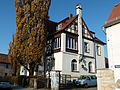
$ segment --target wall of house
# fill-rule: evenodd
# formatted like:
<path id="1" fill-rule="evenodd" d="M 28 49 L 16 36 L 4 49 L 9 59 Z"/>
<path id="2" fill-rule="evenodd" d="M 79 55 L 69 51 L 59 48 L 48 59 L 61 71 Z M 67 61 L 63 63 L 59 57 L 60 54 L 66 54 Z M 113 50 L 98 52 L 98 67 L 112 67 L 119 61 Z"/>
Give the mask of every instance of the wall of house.
<path id="1" fill-rule="evenodd" d="M 83 39 L 83 42 L 87 42 L 90 45 L 88 46 L 89 52 L 85 52 L 85 50 L 84 50 L 84 52 L 83 52 L 85 56 L 94 57 L 94 44 L 93 41 L 90 40 L 87 40 L 87 39 Z M 83 46 L 84 47 L 84 45 Z M 84 43 L 83 44 L 84 44 Z M 85 48 L 84 49 L 85 49 Z"/>
<path id="2" fill-rule="evenodd" d="M 62 63 L 62 67 L 63 65 L 62 70 L 62 74 L 67 74 L 73 76 L 73 77 L 78 76 L 79 77 L 80 76 L 79 69 L 79 63 L 78 54 L 67 52 L 63 52 Z M 72 60 L 76 60 L 77 62 L 77 70 L 76 71 L 72 71 L 71 64 Z"/>
<path id="3" fill-rule="evenodd" d="M 96 52 L 96 69 L 101 69 L 105 68 L 105 63 L 104 50 L 104 45 L 97 43 L 95 44 Z M 102 49 L 100 49 L 101 54 L 99 55 L 97 50 L 97 46 L 98 46 Z"/>
<path id="4" fill-rule="evenodd" d="M 55 63 L 55 70 L 59 70 L 62 71 L 62 66 L 63 68 L 62 63 L 63 56 L 62 52 L 57 52 L 59 53 L 54 53 Z"/>
<path id="5" fill-rule="evenodd" d="M 81 67 L 79 67 L 80 69 L 80 75 L 86 75 L 95 74 L 95 59 L 94 58 L 84 57 L 79 66 Z M 93 70 L 90 72 L 89 71 L 89 64 L 91 61 Z"/>
<path id="6" fill-rule="evenodd" d="M 2 63 L 0 63 L 0 76 L 12 76 L 13 73 L 12 68 L 10 64 Z"/>
<path id="7" fill-rule="evenodd" d="M 119 72 L 120 74 L 120 40 L 119 35 L 120 37 L 120 23 L 116 24 L 107 28 L 106 27 L 107 38 L 107 42 L 108 52 L 109 66 L 110 69 L 114 70 L 115 79 L 115 83 L 119 78 L 120 76 Z"/>
<path id="8" fill-rule="evenodd" d="M 119 43 L 120 39 L 119 37 L 120 35 L 120 23 L 118 24 L 117 24 L 113 26 L 106 28 L 107 38 L 107 43 L 108 51 L 109 65 L 110 68 L 114 68 L 114 65 L 116 65 L 120 64 L 119 62 L 120 58 L 119 53 L 120 55 L 120 41 Z"/>

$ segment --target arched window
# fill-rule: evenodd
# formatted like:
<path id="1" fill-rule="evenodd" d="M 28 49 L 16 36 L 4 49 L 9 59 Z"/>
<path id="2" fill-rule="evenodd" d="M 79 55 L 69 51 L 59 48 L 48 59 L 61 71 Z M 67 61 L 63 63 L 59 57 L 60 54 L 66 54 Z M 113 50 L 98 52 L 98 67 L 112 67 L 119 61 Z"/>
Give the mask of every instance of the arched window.
<path id="1" fill-rule="evenodd" d="M 71 65 L 71 70 L 73 71 L 77 71 L 77 62 L 74 58 L 74 60 L 72 60 Z"/>
<path id="2" fill-rule="evenodd" d="M 94 68 L 94 64 L 91 62 L 88 63 L 89 73 L 94 72 L 95 72 Z"/>

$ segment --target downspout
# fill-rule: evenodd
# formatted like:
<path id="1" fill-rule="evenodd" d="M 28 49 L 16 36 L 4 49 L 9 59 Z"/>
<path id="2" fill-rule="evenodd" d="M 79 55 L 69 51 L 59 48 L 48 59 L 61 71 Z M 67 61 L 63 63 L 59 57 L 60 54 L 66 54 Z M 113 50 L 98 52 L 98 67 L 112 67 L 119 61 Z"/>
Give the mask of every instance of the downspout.
<path id="1" fill-rule="evenodd" d="M 95 64 L 95 74 L 97 71 L 97 67 L 96 54 L 96 50 L 95 39 L 95 35 L 93 38 L 94 48 L 94 52 Z"/>

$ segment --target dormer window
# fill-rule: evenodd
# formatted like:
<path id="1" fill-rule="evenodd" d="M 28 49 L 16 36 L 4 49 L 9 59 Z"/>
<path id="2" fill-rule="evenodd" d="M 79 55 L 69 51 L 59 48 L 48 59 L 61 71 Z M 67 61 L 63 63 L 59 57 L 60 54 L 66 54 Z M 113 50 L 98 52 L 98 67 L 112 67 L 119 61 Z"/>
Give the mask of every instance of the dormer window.
<path id="1" fill-rule="evenodd" d="M 56 28 L 56 30 L 58 30 L 62 29 L 62 24 L 59 24 Z"/>

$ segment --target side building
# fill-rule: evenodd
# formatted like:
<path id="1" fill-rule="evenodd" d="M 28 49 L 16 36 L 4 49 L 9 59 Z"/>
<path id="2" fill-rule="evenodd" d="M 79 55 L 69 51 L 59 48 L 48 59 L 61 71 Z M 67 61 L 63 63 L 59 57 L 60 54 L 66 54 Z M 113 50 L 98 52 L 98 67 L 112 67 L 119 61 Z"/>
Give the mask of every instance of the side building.
<path id="1" fill-rule="evenodd" d="M 109 69 L 113 70 L 114 74 L 115 81 L 113 82 L 118 83 L 119 83 L 120 79 L 120 73 L 119 75 L 120 71 L 120 41 L 119 43 L 120 39 L 119 37 L 120 35 L 120 3 L 118 3 L 112 10 L 108 19 L 104 25 L 104 26 L 106 29 L 107 41 L 108 55 L 109 65 Z M 117 85 L 115 90 L 120 90 L 120 88 L 116 88 L 118 87 Z"/>
<path id="2" fill-rule="evenodd" d="M 12 76 L 13 72 L 12 68 L 12 64 L 10 60 L 8 59 L 8 55 L 4 54 L 0 54 L 0 75 L 1 77 L 6 76 Z"/>

